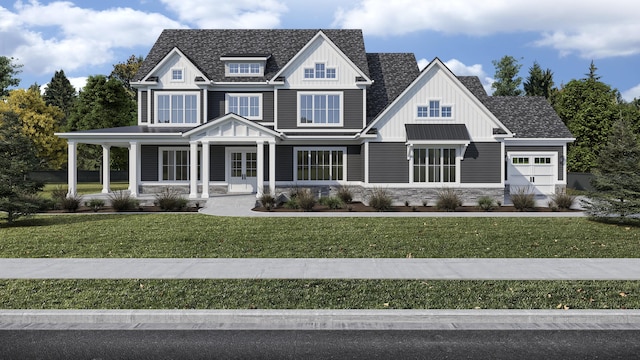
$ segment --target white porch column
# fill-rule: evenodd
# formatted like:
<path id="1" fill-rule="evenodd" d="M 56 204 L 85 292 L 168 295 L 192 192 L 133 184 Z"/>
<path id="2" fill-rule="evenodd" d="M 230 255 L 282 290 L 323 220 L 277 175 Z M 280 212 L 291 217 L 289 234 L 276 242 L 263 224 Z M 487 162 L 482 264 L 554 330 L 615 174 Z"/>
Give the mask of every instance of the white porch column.
<path id="1" fill-rule="evenodd" d="M 271 195 L 275 196 L 276 178 L 275 172 L 276 166 L 276 145 L 275 141 L 269 141 L 269 189 Z"/>
<path id="2" fill-rule="evenodd" d="M 189 198 L 198 198 L 198 187 L 197 189 L 198 181 L 198 141 L 191 141 L 190 144 L 190 189 Z"/>
<path id="3" fill-rule="evenodd" d="M 207 141 L 203 141 L 202 146 L 202 156 L 201 171 L 202 193 L 201 198 L 209 198 L 209 189 L 210 167 L 210 143 Z"/>
<path id="4" fill-rule="evenodd" d="M 110 192 L 110 145 L 102 145 L 103 151 L 102 165 L 103 171 L 103 178 L 102 180 L 103 184 L 102 193 L 106 194 Z"/>
<path id="5" fill-rule="evenodd" d="M 77 146 L 75 141 L 68 141 L 68 191 L 67 196 L 73 196 L 77 195 Z"/>
<path id="6" fill-rule="evenodd" d="M 139 161 L 140 145 L 137 141 L 132 141 L 129 145 L 129 189 L 131 197 L 138 197 L 139 177 Z"/>
<path id="7" fill-rule="evenodd" d="M 257 151 L 256 156 L 257 154 L 257 188 L 256 197 L 260 197 L 264 191 L 264 140 L 259 140 L 256 144 Z"/>

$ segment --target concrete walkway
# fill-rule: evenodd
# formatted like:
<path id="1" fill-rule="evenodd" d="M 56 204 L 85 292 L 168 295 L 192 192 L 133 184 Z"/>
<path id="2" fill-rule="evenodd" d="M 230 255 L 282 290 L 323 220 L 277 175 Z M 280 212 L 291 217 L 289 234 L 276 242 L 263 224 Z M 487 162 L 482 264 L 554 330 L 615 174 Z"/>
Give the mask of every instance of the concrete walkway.
<path id="1" fill-rule="evenodd" d="M 640 259 L 483 259 L 471 258 L 450 259 L 398 258 L 365 259 L 351 258 L 339 259 L 297 258 L 265 259 L 255 258 L 241 259 L 237 258 L 203 259 L 188 258 L 86 259 L 66 258 L 46 259 L 40 258 L 30 259 L 0 258 L 0 278 L 7 279 L 417 279 L 440 280 L 640 280 Z"/>
<path id="2" fill-rule="evenodd" d="M 246 194 L 230 195 L 213 195 L 207 200 L 206 204 L 199 212 L 203 214 L 219 216 L 256 217 L 581 217 L 585 215 L 582 211 L 568 212 L 502 212 L 498 211 L 484 212 L 345 212 L 306 212 L 302 211 L 280 212 L 274 212 L 252 211 L 256 204 L 256 194 Z"/>

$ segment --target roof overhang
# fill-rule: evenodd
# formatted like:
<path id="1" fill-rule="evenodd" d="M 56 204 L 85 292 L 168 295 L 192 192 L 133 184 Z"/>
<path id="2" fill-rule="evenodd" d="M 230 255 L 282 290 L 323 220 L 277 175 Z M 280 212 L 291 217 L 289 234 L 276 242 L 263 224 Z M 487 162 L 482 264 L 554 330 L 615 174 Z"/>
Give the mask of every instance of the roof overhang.
<path id="1" fill-rule="evenodd" d="M 191 141 L 225 142 L 232 143 L 238 143 L 259 142 L 263 141 L 272 142 L 282 139 L 282 134 L 231 112 L 216 119 L 203 124 L 183 133 L 181 137 L 187 138 Z"/>

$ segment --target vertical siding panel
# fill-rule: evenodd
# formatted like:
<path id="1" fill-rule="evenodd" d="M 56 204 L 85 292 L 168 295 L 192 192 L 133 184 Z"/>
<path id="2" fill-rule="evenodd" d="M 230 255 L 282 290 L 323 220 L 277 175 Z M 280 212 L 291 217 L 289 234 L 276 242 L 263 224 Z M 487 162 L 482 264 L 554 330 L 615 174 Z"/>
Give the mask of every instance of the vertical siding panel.
<path id="1" fill-rule="evenodd" d="M 409 183 L 409 164 L 406 153 L 408 147 L 403 143 L 369 143 L 369 158 L 369 181 L 372 183 Z"/>
<path id="2" fill-rule="evenodd" d="M 141 121 L 141 123 L 147 123 L 148 121 L 148 102 L 147 104 L 148 92 L 146 91 L 141 91 L 139 101 L 141 105 L 140 111 L 141 111 L 140 117 Z"/>

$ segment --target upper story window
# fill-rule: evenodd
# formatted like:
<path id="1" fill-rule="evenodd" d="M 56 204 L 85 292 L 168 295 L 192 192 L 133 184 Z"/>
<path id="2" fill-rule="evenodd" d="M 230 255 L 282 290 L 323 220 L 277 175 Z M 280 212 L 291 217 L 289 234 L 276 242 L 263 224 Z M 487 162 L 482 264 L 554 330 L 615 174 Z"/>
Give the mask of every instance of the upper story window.
<path id="1" fill-rule="evenodd" d="M 156 123 L 161 124 L 196 124 L 198 121 L 198 114 L 199 110 L 198 101 L 198 95 L 192 94 L 179 94 L 175 93 L 167 94 L 158 94 L 156 98 Z"/>
<path id="2" fill-rule="evenodd" d="M 430 100 L 428 105 L 419 105 L 417 108 L 417 118 L 453 118 L 452 105 L 441 105 L 441 102 L 438 100 Z"/>
<path id="3" fill-rule="evenodd" d="M 300 92 L 298 100 L 299 125 L 326 126 L 341 126 L 343 114 L 342 109 L 342 93 L 335 92 L 327 93 L 316 93 Z"/>
<path id="4" fill-rule="evenodd" d="M 184 81 L 184 70 L 181 68 L 175 68 L 171 69 L 171 81 L 174 82 L 180 82 Z"/>
<path id="5" fill-rule="evenodd" d="M 234 113 L 251 120 L 262 120 L 262 94 L 226 94 L 226 113 Z"/>
<path id="6" fill-rule="evenodd" d="M 260 63 L 228 63 L 228 73 L 231 75 L 261 75 Z"/>
<path id="7" fill-rule="evenodd" d="M 336 79 L 337 75 L 336 68 L 330 67 L 326 67 L 325 63 L 316 63 L 313 68 L 304 68 L 304 79 Z"/>

